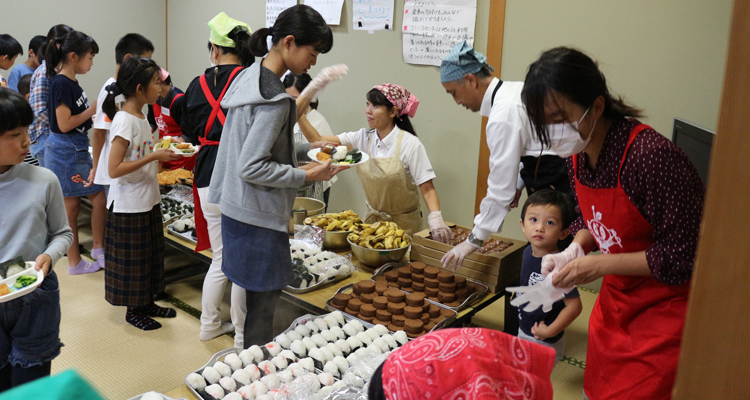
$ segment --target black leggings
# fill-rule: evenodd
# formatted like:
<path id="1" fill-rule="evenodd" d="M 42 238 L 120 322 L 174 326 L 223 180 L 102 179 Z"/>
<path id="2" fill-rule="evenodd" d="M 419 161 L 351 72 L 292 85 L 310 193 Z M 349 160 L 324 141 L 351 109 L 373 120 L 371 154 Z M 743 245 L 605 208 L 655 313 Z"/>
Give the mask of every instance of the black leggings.
<path id="1" fill-rule="evenodd" d="M 259 292 L 246 290 L 246 299 L 247 313 L 244 326 L 244 347 L 248 348 L 253 345 L 263 345 L 273 340 L 273 323 L 276 304 L 281 294 L 281 290 Z"/>
<path id="2" fill-rule="evenodd" d="M 40 378 L 50 376 L 51 372 L 51 361 L 42 364 L 26 368 L 23 368 L 19 366 L 12 366 L 9 362 L 2 368 L 0 368 L 0 393 L 5 391 L 22 385 Z"/>

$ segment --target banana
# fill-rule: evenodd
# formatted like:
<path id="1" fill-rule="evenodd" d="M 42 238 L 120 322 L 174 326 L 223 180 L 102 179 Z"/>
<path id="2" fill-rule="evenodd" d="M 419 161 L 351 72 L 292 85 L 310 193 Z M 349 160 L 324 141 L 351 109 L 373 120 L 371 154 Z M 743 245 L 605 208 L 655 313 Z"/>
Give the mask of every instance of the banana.
<path id="1" fill-rule="evenodd" d="M 378 222 L 373 223 L 370 227 L 376 230 L 384 223 L 380 221 L 376 221 Z"/>
<path id="2" fill-rule="evenodd" d="M 362 231 L 360 235 L 364 237 L 367 237 L 371 235 L 377 231 L 373 228 L 371 227 Z"/>
<path id="3" fill-rule="evenodd" d="M 360 238 L 360 236 L 354 233 L 350 233 L 347 237 L 351 242 L 355 243 L 359 242 Z"/>
<path id="4" fill-rule="evenodd" d="M 321 218 L 313 223 L 314 226 L 321 228 L 327 225 L 328 223 L 328 219 L 324 218 Z"/>
<path id="5" fill-rule="evenodd" d="M 307 217 L 306 219 L 305 217 L 304 224 L 308 225 L 312 224 L 313 221 L 311 217 Z"/>
<path id="6" fill-rule="evenodd" d="M 392 222 L 388 222 L 389 227 L 394 229 L 398 229 L 399 228 L 397 224 L 398 223 Z"/>
<path id="7" fill-rule="evenodd" d="M 329 226 L 327 226 L 325 229 L 327 231 L 333 231 L 337 228 L 341 226 L 345 222 L 342 220 L 336 220 L 327 225 Z"/>
<path id="8" fill-rule="evenodd" d="M 374 249 L 385 249 L 384 243 L 380 242 L 378 243 L 374 246 Z"/>
<path id="9" fill-rule="evenodd" d="M 383 243 L 386 249 L 393 249 L 394 247 L 394 237 L 392 236 L 386 236 Z"/>
<path id="10" fill-rule="evenodd" d="M 396 237 L 395 239 L 394 237 L 393 246 L 395 248 L 399 248 L 401 247 L 402 239 L 401 237 Z"/>
<path id="11" fill-rule="evenodd" d="M 392 229 L 388 231 L 385 235 L 385 237 L 390 237 L 395 236 L 396 230 L 394 229 Z"/>
<path id="12" fill-rule="evenodd" d="M 388 232 L 388 227 L 384 226 L 381 226 L 374 232 L 378 235 L 383 235 Z"/>
<path id="13" fill-rule="evenodd" d="M 349 228 L 351 228 L 353 224 L 353 220 L 350 220 L 352 219 L 344 221 L 341 225 L 341 230 L 349 230 Z"/>
<path id="14" fill-rule="evenodd" d="M 395 236 L 396 236 L 400 237 L 404 235 L 404 233 L 405 233 L 403 229 L 396 229 L 395 232 Z"/>

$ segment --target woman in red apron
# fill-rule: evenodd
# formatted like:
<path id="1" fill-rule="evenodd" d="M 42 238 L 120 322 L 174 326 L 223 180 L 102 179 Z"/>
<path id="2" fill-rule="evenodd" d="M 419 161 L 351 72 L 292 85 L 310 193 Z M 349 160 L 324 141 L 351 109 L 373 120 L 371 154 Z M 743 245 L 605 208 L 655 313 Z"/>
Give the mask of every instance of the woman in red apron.
<path id="1" fill-rule="evenodd" d="M 593 60 L 578 50 L 561 47 L 546 51 L 528 70 L 522 97 L 539 140 L 567 158 L 570 181 L 577 200 L 577 219 L 570 227 L 576 238 L 568 249 L 543 260 L 543 269 L 558 271 L 552 283 L 559 288 L 589 283 L 603 276 L 602 288 L 590 318 L 584 389 L 587 399 L 670 399 L 679 358 L 680 344 L 701 217 L 705 189 L 694 167 L 681 150 L 650 127 L 639 122 L 640 112 L 609 93 L 604 77 Z M 602 255 L 584 255 L 597 248 Z"/>
<path id="2" fill-rule="evenodd" d="M 223 298 L 227 279 L 221 269 L 223 248 L 221 232 L 221 213 L 219 205 L 207 202 L 209 186 L 225 121 L 227 110 L 221 107 L 220 103 L 233 80 L 241 70 L 254 62 L 254 58 L 249 50 L 250 28 L 246 23 L 232 19 L 222 12 L 208 23 L 211 30 L 208 46 L 210 62 L 213 66 L 191 82 L 185 94 L 186 110 L 184 119 L 185 133 L 193 143 L 201 146 L 196 156 L 193 187 L 195 207 L 196 234 L 198 239 L 196 251 L 212 248 L 213 258 L 203 284 L 200 340 L 210 340 L 231 330 L 235 330 L 235 347 L 243 349 L 244 325 L 246 311 L 244 290 L 236 285 L 232 285 L 230 316 L 232 323 L 223 323 L 220 318 L 220 305 Z"/>
<path id="3" fill-rule="evenodd" d="M 180 89 L 173 86 L 170 74 L 165 70 L 161 68 L 161 73 L 162 83 L 160 84 L 161 94 L 158 101 L 149 108 L 148 117 L 149 122 L 153 129 L 157 129 L 159 134 L 159 140 L 168 137 L 173 137 L 172 142 L 184 142 L 183 131 L 180 125 L 184 108 L 184 103 L 185 99 L 184 94 Z M 159 163 L 160 168 L 171 170 L 181 168 L 192 171 L 195 164 L 195 155 L 191 157 L 182 157 L 178 160 Z"/>

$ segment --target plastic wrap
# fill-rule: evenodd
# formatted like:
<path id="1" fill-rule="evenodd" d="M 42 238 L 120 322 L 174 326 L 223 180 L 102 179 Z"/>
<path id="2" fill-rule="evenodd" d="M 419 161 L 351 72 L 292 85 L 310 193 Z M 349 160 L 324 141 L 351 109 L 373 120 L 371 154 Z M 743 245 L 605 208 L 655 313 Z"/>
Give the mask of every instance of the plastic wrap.
<path id="1" fill-rule="evenodd" d="M 319 249 L 322 248 L 325 233 L 323 229 L 310 225 L 294 225 L 294 238 L 295 240 L 303 242 L 308 245 Z"/>
<path id="2" fill-rule="evenodd" d="M 368 400 L 368 395 L 367 391 L 355 388 L 349 387 L 335 390 L 324 398 L 323 400 Z"/>
<path id="3" fill-rule="evenodd" d="M 193 191 L 191 186 L 176 185 L 165 195 L 163 197 L 171 198 L 171 199 L 184 202 L 187 202 L 194 205 Z"/>
<path id="4" fill-rule="evenodd" d="M 298 294 L 306 293 L 320 288 L 341 280 L 348 278 L 356 269 L 351 260 L 351 253 L 344 256 L 328 251 L 321 251 L 319 247 L 312 246 L 308 241 L 294 239 L 290 241 L 290 248 L 294 271 L 295 279 L 292 284 L 287 286 L 286 290 Z"/>

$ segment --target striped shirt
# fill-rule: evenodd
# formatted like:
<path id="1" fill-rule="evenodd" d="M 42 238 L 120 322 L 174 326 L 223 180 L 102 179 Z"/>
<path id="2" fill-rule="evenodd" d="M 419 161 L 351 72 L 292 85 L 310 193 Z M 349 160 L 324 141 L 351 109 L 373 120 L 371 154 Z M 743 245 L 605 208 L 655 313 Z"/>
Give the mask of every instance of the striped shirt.
<path id="1" fill-rule="evenodd" d="M 32 76 L 30 83 L 30 94 L 29 101 L 34 113 L 34 120 L 29 129 L 30 140 L 34 144 L 42 134 L 49 135 L 49 119 L 47 111 L 47 107 L 49 88 L 49 80 L 46 76 L 46 63 L 44 60 L 41 65 L 36 69 Z"/>

